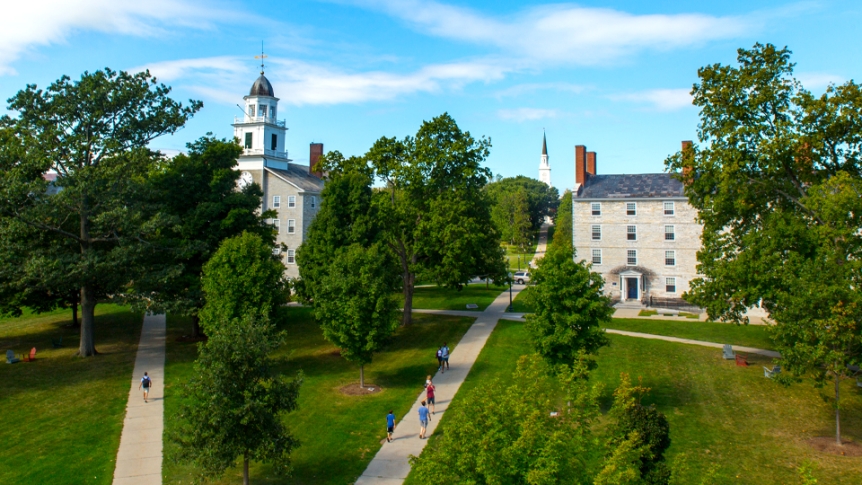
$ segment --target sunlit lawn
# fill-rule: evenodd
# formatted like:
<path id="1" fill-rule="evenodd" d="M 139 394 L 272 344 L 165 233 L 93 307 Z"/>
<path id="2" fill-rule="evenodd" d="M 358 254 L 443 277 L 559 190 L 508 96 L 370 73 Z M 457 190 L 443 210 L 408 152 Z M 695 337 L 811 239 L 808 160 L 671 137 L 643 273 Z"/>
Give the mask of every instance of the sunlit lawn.
<path id="1" fill-rule="evenodd" d="M 362 396 L 347 396 L 338 391 L 342 386 L 359 383 L 359 368 L 338 355 L 337 349 L 323 339 L 319 326 L 312 320 L 309 308 L 291 308 L 287 314 L 288 322 L 280 327 L 288 332 L 287 344 L 274 354 L 278 369 L 289 376 L 302 369 L 305 377 L 300 394 L 300 409 L 285 418 L 293 433 L 303 444 L 293 453 L 294 476 L 290 480 L 273 477 L 269 467 L 253 464 L 251 471 L 252 483 L 351 484 L 362 472 L 380 447 L 385 434 L 385 416 L 390 408 L 399 417 L 404 416 L 422 389 L 425 376 L 436 371 L 435 350 L 444 340 L 454 347 L 474 320 L 470 318 L 450 317 L 422 314 L 414 315 L 414 325 L 400 329 L 387 348 L 375 356 L 373 362 L 365 367 L 366 385 L 383 386 L 383 393 Z M 166 435 L 171 431 L 180 403 L 178 391 L 193 371 L 192 365 L 196 352 L 195 344 L 175 342 L 177 337 L 188 333 L 189 325 L 184 319 L 169 318 L 166 372 L 165 411 Z M 191 468 L 170 462 L 176 448 L 166 440 L 165 453 L 164 483 L 189 483 Z M 240 468 L 233 468 L 220 483 L 237 483 L 241 478 Z"/>
<path id="2" fill-rule="evenodd" d="M 604 409 L 610 405 L 614 388 L 619 384 L 621 372 L 626 372 L 652 390 L 644 400 L 645 405 L 653 403 L 667 416 L 670 423 L 672 444 L 668 456 L 672 463 L 683 454 L 690 470 L 681 483 L 698 484 L 706 470 L 717 466 L 718 483 L 800 484 L 796 469 L 805 462 L 813 462 L 818 483 L 856 485 L 862 482 L 862 459 L 824 454 L 812 449 L 806 442 L 809 438 L 834 435 L 834 412 L 808 381 L 786 388 L 763 376 L 761 365 L 767 365 L 770 359 L 754 356 L 748 359 L 754 364 L 750 367 L 736 367 L 733 361 L 722 361 L 719 350 L 697 346 L 611 335 L 611 346 L 600 351 L 597 368 L 592 375 L 593 382 L 605 384 L 602 401 Z M 506 378 L 514 369 L 518 356 L 531 352 L 522 323 L 500 321 L 480 355 L 458 396 L 496 377 Z M 853 382 L 846 382 L 842 388 L 844 403 L 842 426 L 845 437 L 862 441 L 862 389 L 856 388 Z M 439 425 L 445 429 L 445 416 Z M 458 406 L 457 396 L 452 405 Z"/>
<path id="3" fill-rule="evenodd" d="M 455 290 L 436 286 L 415 288 L 413 308 L 420 309 L 463 310 L 468 310 L 467 304 L 478 304 L 477 312 L 482 311 L 494 301 L 509 286 L 496 286 L 492 284 L 487 286 L 483 283 L 473 284 L 463 287 L 459 290 Z M 403 296 L 399 295 L 399 304 L 403 304 Z"/>
<path id="4" fill-rule="evenodd" d="M 0 483 L 17 484 L 112 483 L 113 474 L 140 332 L 142 317 L 121 306 L 101 304 L 96 307 L 95 341 L 99 356 L 85 358 L 75 357 L 79 341 L 77 329 L 65 326 L 71 322 L 71 310 L 0 320 L 0 349 L 4 358 L 0 373 Z M 34 345 L 37 349 L 36 361 L 5 365 L 5 351 L 10 348 L 18 353 L 28 352 Z M 63 348 L 53 349 L 51 341 L 62 336 Z"/>

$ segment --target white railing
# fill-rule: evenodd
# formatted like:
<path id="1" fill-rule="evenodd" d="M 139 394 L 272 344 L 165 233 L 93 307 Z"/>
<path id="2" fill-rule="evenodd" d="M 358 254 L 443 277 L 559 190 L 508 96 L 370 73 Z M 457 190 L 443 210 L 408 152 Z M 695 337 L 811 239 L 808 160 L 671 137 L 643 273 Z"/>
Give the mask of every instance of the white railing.
<path id="1" fill-rule="evenodd" d="M 278 120 L 272 117 L 263 117 L 259 116 L 255 117 L 247 116 L 242 117 L 235 117 L 234 124 L 247 123 L 262 122 L 275 125 L 279 127 L 286 127 L 286 120 Z"/>
<path id="2" fill-rule="evenodd" d="M 285 150 L 284 152 L 280 151 L 265 149 L 243 149 L 243 155 L 255 155 L 266 156 L 275 158 L 286 159 L 288 158 L 288 154 Z"/>

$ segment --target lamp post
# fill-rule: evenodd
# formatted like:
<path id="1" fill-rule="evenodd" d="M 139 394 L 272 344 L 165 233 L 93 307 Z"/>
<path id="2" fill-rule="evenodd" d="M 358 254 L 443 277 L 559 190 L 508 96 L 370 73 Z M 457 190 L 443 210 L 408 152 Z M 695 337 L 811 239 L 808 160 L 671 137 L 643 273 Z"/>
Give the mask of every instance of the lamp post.
<path id="1" fill-rule="evenodd" d="M 510 302 L 509 306 L 507 310 L 508 312 L 512 312 L 512 292 L 513 274 L 510 272 L 508 273 L 510 285 Z"/>

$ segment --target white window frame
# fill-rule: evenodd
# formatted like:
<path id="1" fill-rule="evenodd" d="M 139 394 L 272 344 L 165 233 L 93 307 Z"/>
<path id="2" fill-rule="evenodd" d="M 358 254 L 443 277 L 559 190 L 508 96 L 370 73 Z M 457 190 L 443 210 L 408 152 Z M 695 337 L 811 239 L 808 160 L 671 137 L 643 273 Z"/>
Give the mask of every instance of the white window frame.
<path id="1" fill-rule="evenodd" d="M 626 261 L 627 266 L 636 266 L 637 264 L 637 250 L 634 250 L 630 249 L 628 250 L 627 251 L 627 263 Z M 634 262 L 631 261 L 634 260 Z"/>
<path id="2" fill-rule="evenodd" d="M 310 207 L 315 209 L 317 200 L 316 201 L 316 196 L 311 196 L 310 201 Z"/>
<path id="3" fill-rule="evenodd" d="M 665 292 L 668 293 L 677 293 L 676 277 L 668 277 L 664 279 L 666 279 L 665 286 Z"/>
<path id="4" fill-rule="evenodd" d="M 272 225 L 275 227 L 277 235 L 278 234 L 280 234 L 280 220 L 278 219 L 272 219 Z"/>
<path id="5" fill-rule="evenodd" d="M 626 205 L 626 215 L 629 216 L 636 216 L 637 214 L 637 203 L 635 202 L 627 202 Z M 633 213 L 628 213 L 631 211 Z"/>
<path id="6" fill-rule="evenodd" d="M 286 263 L 289 264 L 295 264 L 295 250 L 293 249 L 288 249 L 287 252 Z"/>
<path id="7" fill-rule="evenodd" d="M 275 208 L 280 208 L 281 196 L 275 195 L 273 198 L 272 207 Z"/>
<path id="8" fill-rule="evenodd" d="M 675 216 L 675 203 L 672 201 L 665 201 L 663 204 L 663 214 L 666 216 Z M 670 212 L 667 211 L 670 210 Z"/>
<path id="9" fill-rule="evenodd" d="M 596 241 L 601 241 L 602 239 L 602 229 L 601 225 L 592 225 L 591 228 L 591 240 Z M 597 235 L 598 234 L 598 238 L 596 238 L 596 233 Z M 596 231 L 596 229 L 598 229 L 598 233 Z"/>
<path id="10" fill-rule="evenodd" d="M 259 106 L 259 111 L 260 117 L 266 118 L 267 116 L 268 105 L 267 105 L 264 104 Z"/>
<path id="11" fill-rule="evenodd" d="M 664 240 L 667 241 L 675 241 L 675 226 L 673 225 L 665 225 L 664 228 L 665 226 L 664 235 L 665 233 Z"/>
<path id="12" fill-rule="evenodd" d="M 592 202 L 594 203 L 591 203 L 591 215 L 594 216 L 601 216 L 601 211 L 602 213 L 601 207 L 601 203 L 596 202 Z"/>
<path id="13" fill-rule="evenodd" d="M 626 230 L 626 240 L 629 241 L 637 241 L 637 226 L 635 225 L 627 225 Z M 629 237 L 632 236 L 634 237 Z"/>
<path id="14" fill-rule="evenodd" d="M 287 233 L 290 234 L 295 234 L 296 230 L 295 219 L 288 219 L 287 222 Z"/>
<path id="15" fill-rule="evenodd" d="M 251 118 L 255 117 L 255 105 L 249 105 L 249 113 L 248 113 Z"/>
<path id="16" fill-rule="evenodd" d="M 674 250 L 666 250 L 665 253 L 665 266 L 676 266 L 676 255 Z"/>
<path id="17" fill-rule="evenodd" d="M 290 195 L 292 196 L 288 196 L 288 203 L 287 207 L 290 208 L 295 208 L 296 206 L 296 196 Z"/>
<path id="18" fill-rule="evenodd" d="M 281 251 L 281 248 L 276 246 L 272 250 L 272 254 L 277 256 L 280 255 Z"/>
<path id="19" fill-rule="evenodd" d="M 602 250 L 600 249 L 592 249 L 591 254 L 592 258 L 591 258 L 593 266 L 594 265 L 601 265 L 602 263 Z"/>

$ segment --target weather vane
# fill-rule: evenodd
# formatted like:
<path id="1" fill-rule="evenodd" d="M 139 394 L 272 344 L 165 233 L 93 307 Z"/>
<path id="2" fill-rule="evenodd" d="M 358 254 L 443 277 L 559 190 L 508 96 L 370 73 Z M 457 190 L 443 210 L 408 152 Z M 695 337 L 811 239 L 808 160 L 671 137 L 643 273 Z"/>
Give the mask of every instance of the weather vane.
<path id="1" fill-rule="evenodd" d="M 264 73 L 264 59 L 268 57 L 268 56 L 264 54 L 263 41 L 261 43 L 261 53 L 259 56 L 255 56 L 255 59 L 260 59 L 261 61 L 261 70 L 260 74 L 263 75 Z"/>

